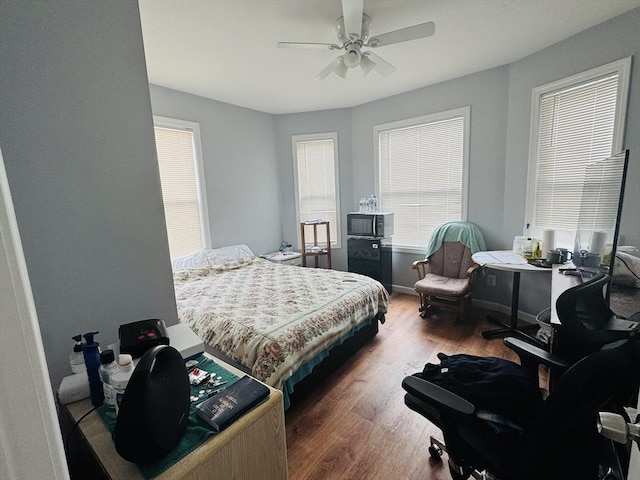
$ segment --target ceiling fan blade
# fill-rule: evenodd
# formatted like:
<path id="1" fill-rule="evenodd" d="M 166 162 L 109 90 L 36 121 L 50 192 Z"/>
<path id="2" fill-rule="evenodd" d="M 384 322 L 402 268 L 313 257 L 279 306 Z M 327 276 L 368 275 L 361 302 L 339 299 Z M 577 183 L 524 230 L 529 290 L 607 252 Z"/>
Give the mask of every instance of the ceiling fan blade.
<path id="1" fill-rule="evenodd" d="M 346 69 L 346 65 L 345 67 L 342 60 L 342 55 L 337 57 L 332 61 L 320 72 L 313 78 L 316 80 L 320 80 L 324 79 L 341 65 Z"/>
<path id="2" fill-rule="evenodd" d="M 298 48 L 309 49 L 336 50 L 342 48 L 336 44 L 320 43 L 296 42 L 278 42 L 277 45 L 278 48 Z"/>
<path id="3" fill-rule="evenodd" d="M 371 60 L 367 55 L 363 55 L 361 59 L 360 66 L 363 73 L 366 76 L 376 67 L 376 63 Z"/>
<path id="4" fill-rule="evenodd" d="M 374 53 L 369 51 L 363 53 L 363 57 L 371 60 L 375 64 L 373 68 L 379 73 L 384 76 L 387 76 L 391 74 L 396 70 L 394 66 Z"/>
<path id="5" fill-rule="evenodd" d="M 363 8 L 363 0 L 342 0 L 342 6 L 345 30 L 345 34 L 348 39 L 360 38 L 362 30 Z"/>
<path id="6" fill-rule="evenodd" d="M 338 59 L 340 60 L 337 64 L 334 69 L 334 73 L 335 73 L 342 78 L 346 80 L 349 68 L 345 65 L 343 56 Z"/>
<path id="7" fill-rule="evenodd" d="M 427 23 L 420 24 L 389 32 L 374 36 L 368 40 L 366 46 L 373 48 L 427 37 L 432 36 L 435 32 L 435 26 L 434 22 L 425 22 Z"/>

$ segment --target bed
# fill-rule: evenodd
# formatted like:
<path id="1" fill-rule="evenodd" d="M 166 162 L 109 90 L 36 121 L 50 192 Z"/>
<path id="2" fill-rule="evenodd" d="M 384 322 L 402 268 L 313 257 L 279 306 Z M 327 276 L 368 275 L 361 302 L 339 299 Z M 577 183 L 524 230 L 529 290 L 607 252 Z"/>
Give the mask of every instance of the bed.
<path id="1" fill-rule="evenodd" d="M 308 268 L 277 264 L 254 256 L 246 244 L 218 249 L 208 249 L 173 261 L 175 293 L 179 320 L 189 325 L 206 343 L 208 351 L 239 366 L 256 378 L 283 391 L 286 409 L 295 391 L 309 382 L 309 376 L 323 364 L 329 365 L 339 357 L 348 356 L 369 337 L 377 333 L 378 322 L 383 322 L 388 305 L 388 293 L 380 283 L 366 276 L 334 270 Z"/>

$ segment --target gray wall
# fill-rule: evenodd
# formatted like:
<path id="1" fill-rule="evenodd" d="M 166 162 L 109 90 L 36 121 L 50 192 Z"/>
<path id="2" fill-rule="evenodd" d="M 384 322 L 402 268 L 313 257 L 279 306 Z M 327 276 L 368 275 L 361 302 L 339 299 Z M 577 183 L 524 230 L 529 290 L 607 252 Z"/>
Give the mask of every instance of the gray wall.
<path id="1" fill-rule="evenodd" d="M 150 91 L 153 114 L 197 122 L 200 128 L 212 244 L 216 247 L 238 244 L 247 244 L 258 255 L 276 250 L 280 247 L 282 237 L 278 176 L 273 119 L 272 115 L 157 86 L 151 84 Z"/>
<path id="2" fill-rule="evenodd" d="M 280 168 L 281 190 L 284 230 L 287 235 L 295 235 L 293 221 L 295 217 L 291 136 L 296 134 L 338 131 L 340 170 L 342 218 L 344 224 L 346 213 L 355 209 L 360 197 L 370 195 L 374 190 L 374 170 L 375 166 L 373 129 L 375 125 L 471 105 L 470 165 L 469 182 L 469 220 L 477 224 L 484 232 L 489 245 L 498 244 L 502 234 L 502 209 L 504 182 L 505 139 L 507 110 L 508 68 L 501 67 L 359 106 L 351 109 L 335 110 L 276 116 L 276 141 Z M 393 253 L 393 284 L 411 288 L 416 279 L 411 267 L 412 262 L 425 256 L 403 253 Z M 343 248 L 337 254 L 336 268 L 346 269 L 346 232 L 343 224 Z"/>
<path id="3" fill-rule="evenodd" d="M 235 133 L 247 122 L 261 125 L 258 141 L 265 158 L 275 153 L 279 190 L 279 200 L 282 238 L 295 242 L 299 228 L 295 220 L 295 201 L 291 135 L 327 132 L 338 132 L 343 248 L 334 251 L 334 268 L 346 269 L 346 258 L 344 218 L 362 196 L 369 195 L 374 189 L 374 146 L 373 129 L 375 125 L 471 105 L 469 197 L 468 220 L 477 224 L 483 231 L 490 249 L 510 249 L 514 235 L 520 234 L 523 227 L 528 160 L 531 98 L 532 88 L 638 52 L 640 42 L 637 26 L 640 22 L 640 8 L 626 14 L 514 63 L 348 109 L 332 110 L 273 116 L 274 142 L 267 137 L 268 121 L 255 112 L 155 87 L 151 88 L 154 113 L 197 121 L 210 117 L 218 120 L 215 130 L 203 134 L 203 144 L 210 133 L 217 139 L 205 150 L 206 163 L 213 158 L 239 158 L 238 153 L 251 148 Z M 639 68 L 637 60 L 633 67 L 625 142 L 625 147 L 631 149 L 631 162 L 622 228 L 623 243 L 640 245 L 640 190 L 632 188 L 639 182 Z M 521 309 L 533 314 L 546 307 L 550 296 L 550 282 L 540 281 L 539 277 L 524 275 L 522 281 Z M 509 306 L 512 276 L 507 272 L 492 272 L 497 274 L 497 287 L 489 287 L 482 281 L 476 287 L 476 298 Z M 393 284 L 411 292 L 415 278 L 410 263 L 423 256 L 396 252 L 394 256 Z M 212 212 L 212 233 L 218 230 L 229 236 L 224 243 L 246 242 L 246 232 L 227 231 L 228 224 L 219 224 Z M 272 206 L 268 187 L 254 177 L 247 184 L 261 193 L 255 197 Z M 232 186 L 221 198 L 233 197 L 233 189 L 242 184 L 238 176 L 225 173 L 225 182 Z M 218 171 L 210 167 L 207 171 L 208 185 L 218 185 L 210 180 Z M 252 216 L 252 212 L 238 207 L 238 215 Z M 210 208 L 216 209 L 216 202 L 210 198 Z M 234 212 L 237 208 L 224 204 Z"/>
<path id="4" fill-rule="evenodd" d="M 153 143 L 151 112 L 138 11 L 136 3 L 77 2 L 0 2 L 0 145 L 4 155 L 54 387 L 66 372 L 71 335 L 98 328 L 103 345 L 114 341 L 119 323 L 157 316 L 171 324 L 177 322 L 158 174 Z M 640 8 L 517 62 L 351 109 L 273 116 L 152 86 L 153 112 L 201 123 L 213 244 L 248 243 L 258 253 L 276 248 L 282 238 L 293 241 L 298 232 L 293 217 L 291 134 L 337 131 L 339 138 L 341 205 L 344 214 L 354 207 L 357 199 L 373 190 L 373 125 L 471 104 L 471 162 L 469 219 L 483 228 L 490 248 L 508 248 L 523 225 L 531 95 L 532 87 L 639 52 Z M 640 244 L 640 75 L 637 57 L 633 66 L 625 143 L 632 153 L 622 231 L 625 244 Z M 533 314 L 548 302 L 546 287 L 528 284 L 523 278 L 523 308 Z M 409 265 L 415 256 L 395 254 L 394 283 L 411 287 L 413 280 Z M 509 278 L 499 277 L 496 289 L 480 286 L 479 297 L 509 303 Z M 344 248 L 336 254 L 336 268 L 345 268 Z"/>
<path id="5" fill-rule="evenodd" d="M 352 194 L 353 172 L 351 132 L 351 109 L 339 109 L 314 112 L 286 115 L 279 115 L 275 117 L 275 129 L 279 174 L 281 188 L 280 195 L 284 237 L 295 247 L 299 234 L 299 225 L 296 221 L 293 158 L 292 135 L 337 132 L 338 139 L 339 180 L 341 217 L 341 248 L 332 250 L 332 267 L 336 269 L 347 270 L 346 247 L 346 213 L 353 210 Z"/>
<path id="6" fill-rule="evenodd" d="M 633 56 L 631 78 L 624 144 L 624 148 L 630 149 L 630 166 L 625 195 L 621 233 L 626 243 L 640 247 L 640 153 L 640 57 L 640 7 L 628 13 L 601 24 L 510 65 L 508 128 L 507 132 L 505 186 L 504 240 L 522 231 L 525 208 L 525 197 L 521 192 L 526 189 L 531 107 L 531 92 L 534 87 L 558 80 L 625 57 Z"/>
<path id="7" fill-rule="evenodd" d="M 508 71 L 506 66 L 478 73 L 367 104 L 354 108 L 352 117 L 354 160 L 354 183 L 352 195 L 353 205 L 359 198 L 373 191 L 375 162 L 373 129 L 375 125 L 444 111 L 465 106 L 471 106 L 468 213 L 468 220 L 480 227 L 490 248 L 498 242 L 501 235 L 502 195 L 504 183 L 504 157 L 507 105 L 507 100 L 504 94 L 508 87 Z M 393 285 L 403 285 L 412 288 L 416 278 L 411 266 L 412 262 L 425 256 L 403 253 L 395 253 L 393 259 Z M 428 239 L 424 238 L 425 250 Z"/>
<path id="8" fill-rule="evenodd" d="M 0 140 L 14 203 L 53 387 L 57 389 L 62 376 L 69 374 L 68 357 L 73 344 L 70 336 L 99 329 L 98 340 L 104 345 L 117 340 L 117 327 L 124 322 L 150 318 L 164 318 L 169 325 L 177 322 L 173 287 L 152 126 L 152 120 L 138 9 L 136 2 L 88 2 L 81 0 L 62 2 L 0 2 Z"/>
<path id="9" fill-rule="evenodd" d="M 508 95 L 509 99 L 505 173 L 503 230 L 501 247 L 508 248 L 514 235 L 521 234 L 524 220 L 525 210 L 531 110 L 531 93 L 533 88 L 629 56 L 633 55 L 631 78 L 624 144 L 624 148 L 630 149 L 630 162 L 626 187 L 621 225 L 621 244 L 640 246 L 640 154 L 640 62 L 638 56 L 640 52 L 640 7 L 628 13 L 601 24 L 510 65 Z M 524 293 L 521 308 L 529 312 L 534 312 L 545 306 L 540 300 L 549 298 L 550 288 L 547 282 L 541 282 L 539 277 L 523 275 L 521 288 Z M 498 277 L 498 286 L 511 280 L 509 274 L 503 274 Z"/>
<path id="10" fill-rule="evenodd" d="M 374 149 L 373 126 L 380 124 L 470 105 L 471 110 L 469 200 L 468 219 L 482 228 L 489 249 L 510 249 L 514 235 L 521 234 L 524 221 L 527 179 L 532 88 L 631 55 L 637 56 L 640 48 L 640 8 L 597 26 L 512 64 L 492 69 L 366 104 L 351 109 L 351 138 L 344 138 L 350 128 L 343 123 L 350 113 L 344 112 L 338 121 L 334 111 L 276 116 L 277 147 L 279 158 L 284 223 L 294 214 L 286 209 L 293 201 L 292 176 L 290 136 L 294 134 L 339 130 L 339 142 L 351 141 L 351 157 L 341 154 L 341 171 L 349 171 L 353 179 L 351 185 L 341 180 L 341 203 L 353 208 L 360 197 L 370 194 L 374 188 Z M 625 199 L 621 233 L 622 243 L 640 246 L 640 148 L 640 65 L 636 57 L 633 64 L 624 147 L 631 149 L 631 161 Z M 550 282 L 541 281 L 541 277 L 522 275 L 521 310 L 534 314 L 547 306 L 550 298 Z M 509 306 L 512 276 L 505 272 L 491 272 L 497 274 L 497 287 L 487 287 L 483 281 L 477 284 L 475 298 Z M 415 277 L 409 265 L 420 256 L 403 253 L 394 253 L 393 283 L 411 292 Z"/>

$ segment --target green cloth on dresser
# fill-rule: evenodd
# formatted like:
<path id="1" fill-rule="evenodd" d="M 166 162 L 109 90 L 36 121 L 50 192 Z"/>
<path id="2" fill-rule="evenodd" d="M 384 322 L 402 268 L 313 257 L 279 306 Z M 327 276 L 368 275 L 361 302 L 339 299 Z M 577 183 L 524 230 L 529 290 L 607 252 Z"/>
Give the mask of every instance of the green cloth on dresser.
<path id="1" fill-rule="evenodd" d="M 144 477 L 150 479 L 159 475 L 193 451 L 209 437 L 216 434 L 204 421 L 198 418 L 195 412 L 196 405 L 208 397 L 203 396 L 201 400 L 191 403 L 188 423 L 185 433 L 177 446 L 165 457 L 155 462 L 137 465 Z M 223 381 L 228 382 L 223 386 L 227 387 L 236 382 L 239 378 L 209 358 L 202 355 L 196 358 L 199 362 L 198 368 L 216 376 L 221 376 Z M 117 419 L 114 407 L 104 404 L 97 409 L 108 430 L 112 433 Z M 191 386 L 191 396 L 198 396 L 199 390 L 206 390 L 207 386 Z"/>

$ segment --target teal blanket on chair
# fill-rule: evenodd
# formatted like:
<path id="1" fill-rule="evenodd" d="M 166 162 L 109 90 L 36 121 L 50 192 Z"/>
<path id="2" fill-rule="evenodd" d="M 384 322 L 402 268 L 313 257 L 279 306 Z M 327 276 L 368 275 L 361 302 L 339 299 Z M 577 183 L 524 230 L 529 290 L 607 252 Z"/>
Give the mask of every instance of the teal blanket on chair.
<path id="1" fill-rule="evenodd" d="M 426 254 L 427 258 L 441 248 L 444 242 L 459 242 L 465 245 L 470 249 L 472 254 L 482 251 L 486 251 L 486 245 L 482 233 L 478 227 L 472 223 L 459 221 L 452 221 L 441 225 L 435 229 L 430 239 Z"/>

